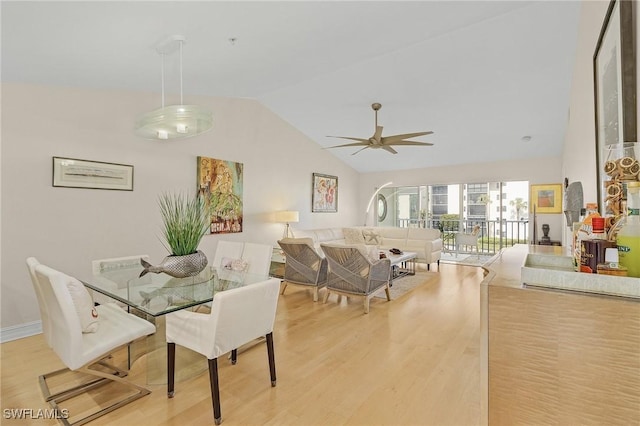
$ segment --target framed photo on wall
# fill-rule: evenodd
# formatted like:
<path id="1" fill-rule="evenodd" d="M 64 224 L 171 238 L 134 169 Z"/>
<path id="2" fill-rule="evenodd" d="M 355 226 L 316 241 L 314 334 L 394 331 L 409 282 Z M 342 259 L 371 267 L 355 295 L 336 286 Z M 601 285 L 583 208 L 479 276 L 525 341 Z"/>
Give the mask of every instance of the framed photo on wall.
<path id="1" fill-rule="evenodd" d="M 562 184 L 547 184 L 539 185 L 531 185 L 530 204 L 534 206 L 535 210 L 531 210 L 538 214 L 554 214 L 562 212 Z"/>
<path id="2" fill-rule="evenodd" d="M 338 177 L 323 174 L 313 173 L 312 182 L 312 212 L 337 212 L 338 192 Z"/>
<path id="3" fill-rule="evenodd" d="M 53 169 L 52 186 L 57 187 L 116 190 L 133 191 L 133 165 L 128 165 L 86 160 L 70 158 L 53 157 Z"/>
<path id="4" fill-rule="evenodd" d="M 624 142 L 635 142 L 637 137 L 636 108 L 636 80 L 633 25 L 633 1 L 611 0 L 597 42 L 593 59 L 596 136 L 596 159 L 598 203 L 600 212 L 604 213 L 605 200 L 604 183 L 606 179 L 604 167 L 609 151 Z"/>

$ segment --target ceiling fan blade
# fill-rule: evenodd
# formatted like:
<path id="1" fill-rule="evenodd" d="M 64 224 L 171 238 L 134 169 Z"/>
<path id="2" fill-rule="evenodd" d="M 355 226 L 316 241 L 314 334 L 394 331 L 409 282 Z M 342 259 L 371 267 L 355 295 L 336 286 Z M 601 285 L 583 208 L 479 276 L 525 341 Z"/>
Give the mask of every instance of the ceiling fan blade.
<path id="1" fill-rule="evenodd" d="M 360 138 L 352 137 L 334 136 L 326 136 L 328 137 L 345 139 L 358 141 L 361 142 L 369 142 L 369 139 Z"/>
<path id="2" fill-rule="evenodd" d="M 382 138 L 382 143 L 385 144 L 389 144 L 389 142 L 393 142 L 420 136 L 428 135 L 433 133 L 432 131 L 428 131 L 426 132 L 422 132 L 403 134 L 388 136 Z"/>
<path id="3" fill-rule="evenodd" d="M 355 142 L 357 143 L 352 143 L 334 146 L 326 147 L 323 149 L 327 149 L 341 147 L 362 146 L 368 147 L 370 145 L 369 142 Z"/>
<path id="4" fill-rule="evenodd" d="M 365 149 L 369 148 L 369 146 L 366 146 L 362 148 L 351 154 L 351 155 L 355 155 Z"/>
<path id="5" fill-rule="evenodd" d="M 389 143 L 385 141 L 385 145 L 383 146 L 398 145 L 403 145 L 407 146 L 411 145 L 416 146 L 433 146 L 434 144 L 433 143 L 414 141 L 410 141 L 400 140 L 402 141 L 398 141 L 390 143 Z"/>
<path id="6" fill-rule="evenodd" d="M 377 141 L 380 142 L 381 140 L 383 128 L 383 126 L 376 126 L 376 130 L 372 138 Z"/>
<path id="7" fill-rule="evenodd" d="M 387 151 L 393 154 L 397 154 L 397 151 L 390 146 L 388 145 L 383 145 L 382 148 Z"/>

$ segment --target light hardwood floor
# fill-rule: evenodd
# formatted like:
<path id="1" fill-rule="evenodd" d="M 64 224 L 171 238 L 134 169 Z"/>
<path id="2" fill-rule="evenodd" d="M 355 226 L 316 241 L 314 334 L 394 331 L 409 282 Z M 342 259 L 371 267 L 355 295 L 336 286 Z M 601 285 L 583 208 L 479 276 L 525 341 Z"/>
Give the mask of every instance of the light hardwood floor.
<path id="1" fill-rule="evenodd" d="M 311 290 L 290 287 L 279 301 L 274 335 L 277 372 L 277 387 L 271 389 L 265 345 L 258 345 L 239 355 L 238 363 L 234 366 L 222 359 L 219 364 L 223 425 L 476 425 L 480 423 L 480 283 L 483 278 L 483 269 L 442 263 L 439 277 L 390 302 L 382 298 L 372 298 L 370 313 L 365 316 L 360 298 L 338 300 L 333 294 L 327 304 L 313 303 Z M 91 425 L 198 425 L 213 424 L 208 375 L 204 372 L 196 377 L 176 384 L 176 398 L 167 399 L 165 385 L 149 386 L 153 393 L 95 421 Z M 38 375 L 60 368 L 62 364 L 45 343 L 42 334 L 1 344 L 1 408 L 49 408 L 43 399 L 38 384 Z M 139 360 L 132 368 L 129 379 L 144 385 L 146 378 L 144 360 Z M 111 390 L 95 392 L 88 404 L 103 400 Z M 24 421 L 2 419 L 1 424 L 30 424 Z M 57 424 L 55 420 L 39 420 L 31 423 L 42 425 Z M 121 352 L 115 359 L 125 358 Z"/>

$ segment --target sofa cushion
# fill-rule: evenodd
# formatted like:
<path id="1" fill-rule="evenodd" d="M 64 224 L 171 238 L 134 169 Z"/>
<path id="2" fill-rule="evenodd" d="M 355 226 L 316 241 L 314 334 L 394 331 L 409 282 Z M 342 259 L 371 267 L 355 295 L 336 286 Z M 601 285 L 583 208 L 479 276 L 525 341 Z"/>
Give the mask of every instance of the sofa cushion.
<path id="1" fill-rule="evenodd" d="M 384 239 L 405 240 L 407 237 L 408 228 L 392 227 L 378 227 L 380 228 L 375 228 L 381 235 Z"/>
<path id="2" fill-rule="evenodd" d="M 313 245 L 317 243 L 317 235 L 316 231 L 312 230 L 303 230 L 292 228 L 290 228 L 291 233 L 296 239 L 301 238 L 310 238 L 312 241 Z"/>
<path id="3" fill-rule="evenodd" d="M 407 233 L 406 238 L 409 240 L 432 240 L 436 239 L 441 238 L 441 234 L 438 229 L 426 228 L 407 228 Z"/>

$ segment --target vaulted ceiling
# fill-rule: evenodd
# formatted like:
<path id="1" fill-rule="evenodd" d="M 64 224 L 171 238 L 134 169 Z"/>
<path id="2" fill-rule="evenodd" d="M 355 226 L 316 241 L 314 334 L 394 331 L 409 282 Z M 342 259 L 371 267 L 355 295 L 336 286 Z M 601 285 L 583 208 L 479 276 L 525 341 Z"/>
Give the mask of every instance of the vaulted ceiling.
<path id="1" fill-rule="evenodd" d="M 384 128 L 382 136 L 431 130 L 434 134 L 414 139 L 434 143 L 432 147 L 397 147 L 398 155 L 370 148 L 352 156 L 357 148 L 332 148 L 334 155 L 361 172 L 418 168 L 488 161 L 560 155 L 566 126 L 580 10 L 579 1 L 336 1 L 122 2 L 1 2 L 2 10 L 2 81 L 160 92 L 160 59 L 153 46 L 168 35 L 181 34 L 187 39 L 184 49 L 184 89 L 187 102 L 189 94 L 256 98 L 319 145 L 319 149 L 343 143 L 326 135 L 368 138 L 374 134 L 373 102 L 383 103 L 377 120 Z M 262 140 L 255 143 L 278 143 Z"/>

